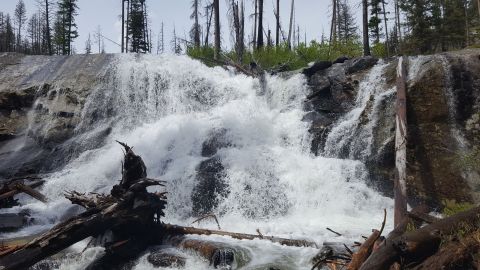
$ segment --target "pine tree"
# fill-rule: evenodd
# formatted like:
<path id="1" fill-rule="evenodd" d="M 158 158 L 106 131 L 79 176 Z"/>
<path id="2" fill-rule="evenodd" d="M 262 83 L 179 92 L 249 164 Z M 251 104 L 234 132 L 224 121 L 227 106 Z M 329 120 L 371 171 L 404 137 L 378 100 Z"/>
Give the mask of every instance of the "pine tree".
<path id="1" fill-rule="evenodd" d="M 129 17 L 127 22 L 128 32 L 127 30 L 128 39 L 130 42 L 130 52 L 141 53 L 145 53 L 149 52 L 149 44 L 147 35 L 148 31 L 145 6 L 145 0 L 130 0 Z"/>
<path id="2" fill-rule="evenodd" d="M 16 48 L 17 46 L 17 51 L 20 51 L 21 47 L 21 36 L 22 30 L 27 19 L 26 12 L 26 8 L 24 3 L 23 0 L 19 0 L 19 1 L 16 6 L 14 14 L 15 14 L 15 24 L 16 22 L 18 32 L 17 37 L 17 43 Z"/>
<path id="3" fill-rule="evenodd" d="M 344 0 L 339 3 L 338 10 L 339 8 L 338 16 L 338 25 L 339 23 L 338 36 L 339 40 L 345 44 L 350 41 L 356 40 L 359 38 L 358 33 L 358 28 L 356 24 L 355 19 L 348 4 L 346 0 Z"/>
<path id="4" fill-rule="evenodd" d="M 382 29 L 380 25 L 382 21 L 380 18 L 380 13 L 381 15 L 382 10 L 380 6 L 381 2 L 381 0 L 371 0 L 370 4 L 371 8 L 371 16 L 368 25 L 370 30 L 371 36 L 374 40 L 374 43 L 380 43 L 380 39 L 382 35 Z"/>
<path id="5" fill-rule="evenodd" d="M 75 16 L 78 15 L 78 11 L 77 0 L 61 0 L 58 4 L 58 9 L 57 14 L 60 19 L 61 17 L 61 29 L 56 29 L 57 31 L 61 30 L 61 34 L 63 35 L 62 42 L 62 54 L 67 55 L 72 54 L 72 43 L 78 36 L 77 26 L 75 22 Z"/>

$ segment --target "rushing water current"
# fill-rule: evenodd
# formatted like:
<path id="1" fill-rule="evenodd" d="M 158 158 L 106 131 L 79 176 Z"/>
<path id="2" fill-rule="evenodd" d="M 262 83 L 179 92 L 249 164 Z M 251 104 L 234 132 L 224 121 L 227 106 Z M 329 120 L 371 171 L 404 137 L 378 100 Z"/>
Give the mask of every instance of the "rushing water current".
<path id="1" fill-rule="evenodd" d="M 189 226 L 195 219 L 192 213 L 192 192 L 196 184 L 196 169 L 202 161 L 202 143 L 209 139 L 212 133 L 222 130 L 230 143 L 216 154 L 225 169 L 224 180 L 229 191 L 225 198 L 220 198 L 215 212 L 223 230 L 255 234 L 258 228 L 264 235 L 313 240 L 320 244 L 324 241 L 350 242 L 380 226 L 384 208 L 391 209 L 392 201 L 380 195 L 365 184 L 368 176 L 364 165 L 357 160 L 335 158 L 335 147 L 339 140 L 327 139 L 328 157 L 314 156 L 310 151 L 311 138 L 308 132 L 309 124 L 302 121 L 304 99 L 307 92 L 306 79 L 300 74 L 287 79 L 267 75 L 264 82 L 220 68 L 209 68 L 186 57 L 120 55 L 111 65 L 105 77 L 88 98 L 82 113 L 82 121 L 78 127 L 76 141 L 86 140 L 97 131 L 111 126 L 112 131 L 102 147 L 84 152 L 60 171 L 49 176 L 42 191 L 51 201 L 46 205 L 25 197 L 21 197 L 22 206 L 8 211 L 18 212 L 20 208 L 29 209 L 36 220 L 36 224 L 16 233 L 1 235 L 7 237 L 32 234 L 50 227 L 71 211 L 71 204 L 62 196 L 67 189 L 82 192 L 107 192 L 120 178 L 122 150 L 114 140 L 126 142 L 145 160 L 149 177 L 167 181 L 168 201 L 165 222 Z M 240 241 L 224 237 L 207 237 L 219 241 L 227 242 L 244 249 L 248 257 L 242 269 L 267 269 L 270 264 L 284 269 L 311 269 L 310 259 L 319 251 L 312 248 L 300 248 L 286 247 L 260 240 Z M 80 257 L 64 260 L 61 269 L 81 269 L 104 251 L 100 247 L 85 250 Z M 209 269 L 209 263 L 192 253 L 182 251 L 187 258 L 187 269 Z M 364 88 L 375 87 L 375 81 L 381 76 L 382 68 L 377 66 L 360 86 Z M 359 106 L 376 92 L 361 88 L 357 102 Z M 153 269 L 144 255 L 138 261 L 134 269 Z M 351 129 L 343 120 L 333 129 L 347 133 Z M 216 229 L 216 224 L 206 219 L 197 226 Z M 347 121 L 358 121 L 359 112 L 353 111 Z M 340 238 L 327 230 L 326 226 L 344 234 Z M 73 247 L 81 251 L 87 243 L 83 242 Z"/>

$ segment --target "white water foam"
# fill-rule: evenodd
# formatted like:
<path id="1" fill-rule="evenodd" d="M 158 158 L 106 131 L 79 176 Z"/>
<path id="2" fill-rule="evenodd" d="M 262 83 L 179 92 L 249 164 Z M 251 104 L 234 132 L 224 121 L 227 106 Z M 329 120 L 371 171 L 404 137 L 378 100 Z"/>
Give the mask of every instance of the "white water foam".
<path id="1" fill-rule="evenodd" d="M 351 241 L 379 226 L 383 218 L 383 208 L 392 209 L 392 202 L 366 186 L 366 170 L 361 162 L 334 158 L 316 157 L 310 153 L 310 139 L 307 123 L 300 121 L 305 113 L 301 107 L 307 90 L 304 77 L 298 74 L 287 80 L 272 76 L 266 76 L 267 89 L 261 90 L 259 81 L 221 68 L 208 68 L 196 61 L 179 56 L 120 55 L 112 66 L 103 84 L 90 96 L 82 113 L 83 121 L 78 128 L 78 132 L 112 126 L 112 131 L 103 147 L 87 151 L 60 171 L 50 176 L 41 192 L 52 200 L 46 205 L 22 197 L 23 206 L 12 209 L 17 212 L 20 208 L 30 209 L 42 224 L 24 230 L 19 234 L 28 234 L 50 226 L 59 220 L 71 206 L 63 196 L 65 190 L 75 190 L 82 192 L 108 192 L 120 177 L 122 151 L 115 139 L 128 143 L 145 160 L 149 176 L 167 181 L 168 201 L 165 222 L 189 225 L 193 221 L 191 196 L 195 183 L 196 168 L 205 158 L 201 156 L 201 146 L 213 130 L 225 129 L 232 146 L 221 149 L 217 153 L 225 169 L 229 193 L 215 211 L 224 230 L 254 234 L 258 228 L 263 234 L 313 240 L 320 244 L 324 241 Z M 240 245 L 252 251 L 253 259 L 244 269 L 253 269 L 272 262 L 283 265 L 290 269 L 311 269 L 310 258 L 316 253 L 315 249 L 285 247 L 259 240 L 251 241 L 238 241 L 222 237 L 214 239 Z M 362 83 L 357 103 L 365 103 L 371 93 L 372 83 L 379 79 L 383 65 L 377 65 L 371 72 L 366 81 Z M 187 262 L 187 269 L 208 269 L 208 264 L 200 263 L 197 256 L 191 256 L 192 262 Z M 78 269 L 77 265 L 84 265 L 85 258 L 76 263 L 67 262 L 64 269 Z M 143 256 L 139 261 L 136 269 L 151 269 Z M 326 231 L 326 226 L 342 232 L 345 236 L 337 237 Z M 337 126 L 338 134 L 350 130 L 352 123 L 344 127 Z M 200 226 L 215 229 L 215 224 L 207 221 Z M 360 106 L 350 114 L 360 114 Z"/>

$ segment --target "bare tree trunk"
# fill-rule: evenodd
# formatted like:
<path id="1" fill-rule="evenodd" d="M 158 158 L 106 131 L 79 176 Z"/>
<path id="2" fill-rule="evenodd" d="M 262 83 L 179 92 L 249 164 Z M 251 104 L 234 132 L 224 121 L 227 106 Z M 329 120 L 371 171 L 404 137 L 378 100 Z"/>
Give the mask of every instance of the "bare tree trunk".
<path id="1" fill-rule="evenodd" d="M 465 33 L 466 42 L 465 46 L 469 46 L 469 39 L 470 41 L 469 34 L 469 28 L 468 11 L 468 1 L 465 0 L 464 2 L 465 20 L 465 28 L 466 26 Z"/>
<path id="2" fill-rule="evenodd" d="M 479 14 L 479 18 L 480 16 L 480 0 L 477 0 L 477 6 Z"/>
<path id="3" fill-rule="evenodd" d="M 257 31 L 258 13 L 258 0 L 255 0 L 254 5 L 255 3 L 254 12 L 254 21 L 253 38 L 253 43 L 252 41 L 253 49 L 257 48 L 256 47 L 257 37 Z"/>
<path id="4" fill-rule="evenodd" d="M 130 11 L 130 2 L 129 0 L 125 0 L 127 1 L 127 20 L 126 31 L 126 35 L 125 52 L 129 53 L 128 52 L 129 35 L 128 31 L 129 29 L 129 25 L 128 21 L 129 23 Z"/>
<path id="5" fill-rule="evenodd" d="M 371 55 L 370 50 L 369 41 L 368 22 L 368 0 L 363 0 L 362 4 L 363 12 L 363 46 L 364 56 L 368 56 Z"/>
<path id="6" fill-rule="evenodd" d="M 49 4 L 48 0 L 45 0 L 46 10 L 45 17 L 46 15 L 46 23 L 47 39 L 48 51 L 49 55 L 52 55 L 51 38 L 50 30 L 49 15 Z"/>
<path id="7" fill-rule="evenodd" d="M 240 13 L 240 44 L 239 42 L 240 47 L 240 51 L 239 60 L 241 64 L 243 62 L 243 58 L 245 47 L 244 39 L 245 37 L 245 11 L 244 0 L 241 0 Z"/>
<path id="8" fill-rule="evenodd" d="M 294 8 L 294 0 L 292 0 L 291 4 L 290 21 L 289 26 L 288 39 L 287 41 L 289 49 L 291 49 L 292 46 L 291 41 L 293 28 L 293 24 Z"/>
<path id="9" fill-rule="evenodd" d="M 395 142 L 396 154 L 395 156 L 396 160 L 395 165 L 396 167 L 394 189 L 394 200 L 395 204 L 394 211 L 394 226 L 396 226 L 404 219 L 407 212 L 407 202 L 406 195 L 407 197 L 406 177 L 407 179 L 406 170 L 406 157 L 407 135 L 406 101 L 406 71 L 403 56 L 397 61 L 399 61 L 397 69 L 397 92 L 396 115 L 396 131 Z"/>
<path id="10" fill-rule="evenodd" d="M 258 0 L 259 6 L 258 26 L 257 43 L 257 49 L 259 49 L 263 47 L 264 46 L 263 31 L 263 0 Z"/>
<path id="11" fill-rule="evenodd" d="M 337 28 L 337 1 L 335 0 L 332 1 L 333 7 L 331 24 L 330 41 L 330 46 L 334 43 L 336 42 Z"/>
<path id="12" fill-rule="evenodd" d="M 207 19 L 206 26 L 205 43 L 205 47 L 208 47 L 209 43 L 210 30 L 212 18 L 213 17 L 213 13 L 212 9 L 213 7 L 209 5 L 209 6 L 206 7 L 206 13 Z"/>
<path id="13" fill-rule="evenodd" d="M 198 10 L 198 4 L 199 6 L 198 0 L 195 0 L 194 3 L 194 21 L 195 19 L 194 39 L 195 47 L 198 48 L 200 47 L 200 42 L 201 44 L 200 37 L 199 25 Z"/>
<path id="14" fill-rule="evenodd" d="M 388 58 L 389 56 L 389 43 L 388 28 L 386 12 L 385 5 L 385 0 L 382 0 L 382 4 L 384 21 L 385 32 L 386 42 L 386 52 Z"/>
<path id="15" fill-rule="evenodd" d="M 218 60 L 220 55 L 221 46 L 221 42 L 220 35 L 221 37 L 220 26 L 220 17 L 219 4 L 219 0 L 214 0 L 213 4 L 214 6 L 213 7 L 215 15 L 215 44 L 214 55 L 214 59 Z"/>
<path id="16" fill-rule="evenodd" d="M 276 17 L 276 46 L 279 46 L 280 38 L 280 0 L 277 0 Z"/>
<path id="17" fill-rule="evenodd" d="M 121 0 L 122 2 L 122 22 L 121 45 L 121 53 L 124 53 L 125 45 L 125 12 L 125 0 Z"/>

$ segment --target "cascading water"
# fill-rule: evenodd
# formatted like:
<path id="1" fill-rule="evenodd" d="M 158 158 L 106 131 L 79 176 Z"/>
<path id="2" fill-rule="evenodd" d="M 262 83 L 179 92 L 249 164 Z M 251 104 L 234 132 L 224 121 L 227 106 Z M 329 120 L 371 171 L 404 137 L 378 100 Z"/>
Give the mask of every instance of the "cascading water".
<path id="1" fill-rule="evenodd" d="M 348 123 L 339 121 L 325 147 L 329 157 L 316 157 L 310 153 L 310 140 L 307 123 L 300 121 L 305 114 L 302 104 L 307 90 L 304 77 L 300 74 L 287 79 L 267 75 L 264 90 L 258 80 L 218 68 L 209 68 L 186 57 L 170 56 L 145 56 L 123 55 L 116 57 L 103 81 L 88 98 L 82 113 L 82 119 L 76 130 L 76 140 L 85 140 L 90 133 L 111 127 L 111 131 L 102 147 L 84 152 L 60 171 L 50 175 L 42 191 L 51 201 L 45 205 L 22 196 L 22 206 L 11 210 L 30 209 L 38 224 L 14 234 L 4 235 L 2 237 L 33 233 L 50 227 L 71 210 L 71 204 L 62 197 L 65 190 L 75 190 L 82 192 L 108 192 L 120 177 L 121 149 L 113 140 L 126 141 L 145 160 L 149 176 L 167 181 L 168 199 L 165 222 L 188 225 L 194 220 L 192 194 L 198 181 L 196 175 L 199 164 L 208 158 L 202 156 L 202 144 L 214 133 L 221 129 L 229 144 L 216 152 L 215 157 L 224 168 L 222 180 L 228 192 L 218 198 L 218 204 L 214 211 L 219 217 L 222 229 L 236 232 L 255 233 L 257 228 L 264 234 L 296 238 L 307 238 L 321 243 L 325 240 L 349 241 L 380 225 L 384 208 L 391 209 L 391 200 L 381 196 L 365 185 L 367 173 L 361 161 L 339 158 L 335 149 L 358 120 L 362 104 L 366 103 L 376 87 L 373 82 L 380 78 L 383 65 L 375 66 L 360 87 L 357 104 Z M 242 247 L 248 255 L 243 269 L 262 269 L 271 263 L 282 265 L 287 269 L 311 269 L 310 260 L 317 250 L 285 247 L 259 240 L 251 241 L 237 241 L 222 237 L 208 237 Z M 65 260 L 61 269 L 81 269 L 102 252 L 96 247 L 75 260 Z M 188 254 L 187 269 L 208 269 L 209 265 L 193 254 Z M 151 269 L 144 255 L 138 261 L 136 269 Z M 335 238 L 326 230 L 326 226 L 342 232 L 344 236 Z M 215 228 L 216 224 L 207 222 L 199 224 L 207 228 Z"/>

